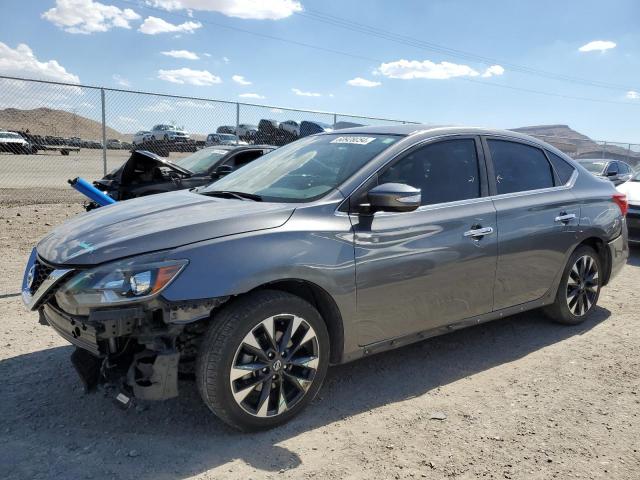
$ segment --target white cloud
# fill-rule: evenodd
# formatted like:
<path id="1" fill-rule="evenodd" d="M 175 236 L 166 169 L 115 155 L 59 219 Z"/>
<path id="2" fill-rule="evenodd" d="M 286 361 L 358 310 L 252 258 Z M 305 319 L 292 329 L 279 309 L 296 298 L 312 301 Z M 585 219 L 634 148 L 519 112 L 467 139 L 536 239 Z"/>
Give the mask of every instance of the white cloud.
<path id="1" fill-rule="evenodd" d="M 578 50 L 581 52 L 586 52 L 597 51 L 604 52 L 607 50 L 612 49 L 616 47 L 616 43 L 612 41 L 595 40 L 597 41 L 592 41 L 582 46 Z"/>
<path id="2" fill-rule="evenodd" d="M 222 57 L 223 62 L 226 64 L 230 63 L 230 59 L 228 57 L 224 56 L 225 57 Z"/>
<path id="3" fill-rule="evenodd" d="M 179 10 L 184 8 L 179 0 L 147 0 L 146 3 L 151 6 L 169 11 Z"/>
<path id="4" fill-rule="evenodd" d="M 140 108 L 140 111 L 146 112 L 157 113 L 165 113 L 174 110 L 173 106 L 167 101 L 160 101 L 157 103 Z"/>
<path id="5" fill-rule="evenodd" d="M 493 76 L 499 76 L 504 74 L 505 70 L 502 66 L 498 65 L 493 65 L 489 67 L 485 70 L 485 72 L 480 76 L 485 78 L 489 78 Z"/>
<path id="6" fill-rule="evenodd" d="M 244 93 L 239 95 L 240 98 L 244 98 L 261 99 L 265 99 L 266 97 L 256 93 Z"/>
<path id="7" fill-rule="evenodd" d="M 215 110 L 219 108 L 219 104 L 212 102 L 203 101 L 187 100 L 182 100 L 175 102 L 175 105 L 180 107 L 198 109 L 210 109 Z"/>
<path id="8" fill-rule="evenodd" d="M 301 96 L 314 97 L 318 97 L 322 96 L 320 93 L 310 92 L 303 91 L 297 88 L 291 88 L 292 92 L 296 95 Z"/>
<path id="9" fill-rule="evenodd" d="M 195 53 L 187 50 L 171 50 L 169 51 L 162 51 L 161 54 L 167 56 L 175 58 L 185 59 L 192 60 L 198 60 L 199 56 Z"/>
<path id="10" fill-rule="evenodd" d="M 56 0 L 56 6 L 41 14 L 43 18 L 70 33 L 77 34 L 89 34 L 97 32 L 105 32 L 113 28 L 120 28 L 131 29 L 130 22 L 142 18 L 136 12 L 129 8 L 121 9 L 112 5 L 107 5 L 91 0 Z"/>
<path id="11" fill-rule="evenodd" d="M 180 68 L 182 69 L 166 70 L 158 70 L 158 78 L 170 82 L 180 84 L 187 84 L 199 86 L 209 86 L 214 84 L 218 84 L 222 82 L 221 78 L 206 70 L 195 70 L 188 68 Z"/>
<path id="12" fill-rule="evenodd" d="M 113 80 L 115 81 L 117 85 L 125 87 L 131 87 L 131 84 L 129 80 L 125 78 L 118 74 L 113 74 L 115 75 L 112 75 Z"/>
<path id="13" fill-rule="evenodd" d="M 9 79 L 0 79 L 0 108 L 18 108 L 29 109 L 41 107 L 45 105 L 51 108 L 91 110 L 94 106 L 83 100 L 84 92 L 80 87 L 28 82 Z M 55 60 L 41 61 L 36 57 L 30 47 L 25 44 L 20 44 L 14 49 L 0 41 L 0 75 L 37 79 L 76 84 L 80 83 L 79 76 L 69 72 Z"/>
<path id="14" fill-rule="evenodd" d="M 37 59 L 29 46 L 25 44 L 20 44 L 14 49 L 5 44 L 0 41 L 0 73 L 6 75 L 72 83 L 79 83 L 80 81 L 78 76 L 69 72 L 55 60 L 51 60 L 42 62 Z"/>
<path id="15" fill-rule="evenodd" d="M 352 79 L 351 79 L 346 82 L 348 85 L 358 87 L 368 87 L 368 88 L 380 86 L 382 82 L 372 81 L 361 77 L 357 77 Z"/>
<path id="16" fill-rule="evenodd" d="M 300 2 L 296 0 L 147 0 L 147 4 L 170 11 L 184 9 L 192 10 L 211 11 L 217 12 L 230 17 L 235 17 L 245 19 L 267 19 L 276 20 L 286 18 L 297 12 L 302 11 L 302 6 Z"/>
<path id="17" fill-rule="evenodd" d="M 635 90 L 631 90 L 626 93 L 626 98 L 634 100 L 640 99 L 640 92 L 634 91 Z"/>
<path id="18" fill-rule="evenodd" d="M 468 65 L 445 62 L 436 63 L 428 60 L 421 61 L 400 59 L 396 61 L 387 63 L 382 63 L 375 72 L 380 75 L 390 78 L 399 79 L 417 79 L 417 78 L 442 80 L 458 77 L 474 77 L 481 76 L 486 78 L 498 75 L 502 75 L 505 71 L 503 67 L 499 65 L 493 65 L 489 67 L 481 74 L 476 70 Z"/>
<path id="19" fill-rule="evenodd" d="M 244 78 L 243 76 L 239 75 L 233 75 L 232 78 L 233 81 L 241 85 L 251 85 L 252 83 Z"/>
<path id="20" fill-rule="evenodd" d="M 203 25 L 199 22 L 188 21 L 178 25 L 172 24 L 158 17 L 148 16 L 139 28 L 139 31 L 145 34 L 152 35 L 163 33 L 178 33 L 182 32 L 187 33 L 192 33 Z"/>
<path id="21" fill-rule="evenodd" d="M 382 63 L 378 68 L 379 73 L 389 78 L 402 79 L 414 79 L 418 78 L 435 79 L 447 79 L 455 77 L 470 76 L 477 76 L 480 74 L 468 65 L 457 64 L 449 62 L 434 63 L 428 60 L 422 61 L 400 59 L 397 61 L 386 63 Z"/>

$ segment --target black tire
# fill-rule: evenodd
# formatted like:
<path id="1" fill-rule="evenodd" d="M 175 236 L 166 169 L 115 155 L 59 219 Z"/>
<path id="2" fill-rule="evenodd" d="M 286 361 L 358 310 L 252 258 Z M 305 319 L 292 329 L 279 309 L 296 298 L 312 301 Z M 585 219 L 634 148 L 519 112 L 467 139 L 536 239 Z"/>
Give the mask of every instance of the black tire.
<path id="1" fill-rule="evenodd" d="M 556 322 L 567 325 L 577 325 L 588 319 L 593 312 L 598 301 L 603 279 L 602 262 L 597 252 L 591 247 L 584 245 L 577 248 L 572 254 L 566 264 L 554 303 L 546 307 L 544 311 L 549 318 Z M 584 258 L 591 259 L 595 268 L 595 281 L 575 280 L 576 274 L 572 272 L 575 266 L 580 270 L 577 262 Z M 582 298 L 582 305 L 586 307 L 583 312 L 580 306 L 580 298 Z M 588 273 L 585 278 L 592 277 Z M 577 282 L 577 286 L 572 285 Z"/>
<path id="2" fill-rule="evenodd" d="M 330 351 L 329 338 L 325 323 L 316 309 L 306 301 L 289 293 L 271 290 L 255 291 L 235 301 L 215 315 L 212 324 L 202 340 L 196 362 L 196 378 L 198 389 L 204 402 L 214 414 L 227 424 L 242 431 L 254 431 L 272 428 L 287 422 L 305 408 L 314 399 L 322 384 L 328 367 Z M 265 369 L 259 368 L 236 380 L 232 380 L 232 368 L 236 365 L 248 346 L 245 341 L 249 335 L 256 339 L 252 332 L 260 332 L 265 320 L 273 317 L 278 325 L 285 325 L 279 318 L 298 318 L 304 320 L 302 333 L 306 339 L 308 331 L 315 333 L 313 339 L 301 343 L 308 346 L 311 342 L 317 350 L 317 364 L 311 379 L 302 385 L 308 385 L 307 390 L 292 388 L 292 384 L 287 392 L 299 395 L 296 402 L 282 402 L 282 395 L 287 396 L 285 384 L 296 367 L 286 363 L 284 355 L 280 367 L 270 366 L 268 375 L 264 373 Z M 258 397 L 256 410 L 252 415 L 244 404 L 247 400 L 237 401 L 232 390 L 237 387 L 235 382 L 256 383 L 251 387 L 237 389 L 236 394 L 249 390 L 248 398 Z M 273 402 L 271 388 L 275 388 L 276 404 L 270 411 L 276 410 L 275 414 L 266 411 Z M 269 385 L 265 401 L 260 404 L 260 398 L 265 385 Z M 262 383 L 255 378 L 268 378 L 275 378 Z M 251 366 L 260 362 L 257 357 L 251 360 Z M 295 335 L 290 334 L 292 349 Z M 266 402 L 263 416 L 258 416 Z M 279 332 L 281 342 L 285 332 Z M 285 410 L 278 414 L 283 404 Z M 259 344 L 266 339 L 261 336 Z"/>

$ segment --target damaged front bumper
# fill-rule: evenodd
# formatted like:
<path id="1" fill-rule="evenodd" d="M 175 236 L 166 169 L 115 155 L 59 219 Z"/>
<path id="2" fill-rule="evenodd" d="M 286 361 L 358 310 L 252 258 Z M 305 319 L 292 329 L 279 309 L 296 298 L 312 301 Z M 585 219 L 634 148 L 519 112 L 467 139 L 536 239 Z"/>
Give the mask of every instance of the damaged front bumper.
<path id="1" fill-rule="evenodd" d="M 162 400 L 178 396 L 178 377 L 179 367 L 189 371 L 195 359 L 200 338 L 206 329 L 212 310 L 226 301 L 227 297 L 180 302 L 170 302 L 159 296 L 141 302 L 115 307 L 92 308 L 86 316 L 72 315 L 65 311 L 56 303 L 55 290 L 76 270 L 54 268 L 38 257 L 34 250 L 28 264 L 22 288 L 23 301 L 32 310 L 38 310 L 40 317 L 40 323 L 51 326 L 59 335 L 77 347 L 71 358 L 72 362 L 82 381 L 87 392 L 93 392 L 100 384 L 116 391 L 117 398 L 123 403 L 122 399 Z"/>
<path id="2" fill-rule="evenodd" d="M 122 308 L 92 310 L 88 317 L 72 316 L 63 311 L 52 300 L 39 309 L 41 323 L 51 326 L 58 334 L 77 347 L 70 358 L 87 392 L 92 392 L 101 384 L 126 397 L 147 400 L 163 400 L 178 396 L 178 374 L 180 366 L 185 366 L 186 372 L 194 360 L 200 336 L 206 328 L 210 311 L 225 300 L 219 299 L 209 299 L 181 306 L 166 304 L 161 300 L 156 300 L 150 305 L 141 305 Z M 177 319 L 175 323 L 164 321 L 172 318 Z"/>

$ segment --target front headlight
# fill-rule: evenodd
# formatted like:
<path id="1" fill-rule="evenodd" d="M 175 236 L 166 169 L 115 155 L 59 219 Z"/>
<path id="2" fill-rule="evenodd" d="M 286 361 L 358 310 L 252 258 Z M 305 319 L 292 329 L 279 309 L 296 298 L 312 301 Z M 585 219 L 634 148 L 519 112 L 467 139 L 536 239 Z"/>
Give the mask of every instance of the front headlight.
<path id="1" fill-rule="evenodd" d="M 144 262 L 137 262 L 133 259 L 113 263 L 78 273 L 65 283 L 55 294 L 56 301 L 61 308 L 68 313 L 78 315 L 89 315 L 89 307 L 104 307 L 118 304 L 135 302 L 156 295 L 170 283 L 184 268 L 189 260 L 176 260 Z"/>

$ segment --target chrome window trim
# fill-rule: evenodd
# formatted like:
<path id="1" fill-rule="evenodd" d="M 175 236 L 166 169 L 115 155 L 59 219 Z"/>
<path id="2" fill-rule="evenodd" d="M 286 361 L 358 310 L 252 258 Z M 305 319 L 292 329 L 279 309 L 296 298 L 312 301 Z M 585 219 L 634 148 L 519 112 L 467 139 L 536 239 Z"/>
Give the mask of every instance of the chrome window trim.
<path id="1" fill-rule="evenodd" d="M 444 208 L 461 206 L 489 201 L 521 197 L 543 193 L 567 190 L 573 188 L 579 175 L 578 169 L 574 167 L 572 175 L 566 184 L 541 189 L 529 190 L 487 196 L 464 200 L 419 206 L 416 210 L 409 212 L 377 212 L 379 216 L 387 216 L 432 210 Z M 373 173 L 360 182 L 356 188 L 338 204 L 334 213 L 337 216 L 356 217 L 360 214 L 339 211 L 347 200 L 375 175 L 400 156 L 404 154 L 409 150 L 415 147 L 420 147 L 426 144 L 452 137 L 476 137 L 481 135 L 454 133 L 456 134 L 444 134 L 419 141 L 405 148 L 392 157 Z M 502 138 L 543 149 L 544 151 L 544 146 L 532 141 L 528 142 L 522 139 L 505 135 L 492 137 L 495 138 Z"/>
<path id="2" fill-rule="evenodd" d="M 579 174 L 577 169 L 574 169 L 574 171 L 568 182 L 566 184 L 562 185 L 532 190 L 527 190 L 516 192 L 501 194 L 494 195 L 489 197 L 495 200 L 501 200 L 499 199 L 518 197 L 543 193 L 566 190 L 570 189 L 574 186 Z"/>

